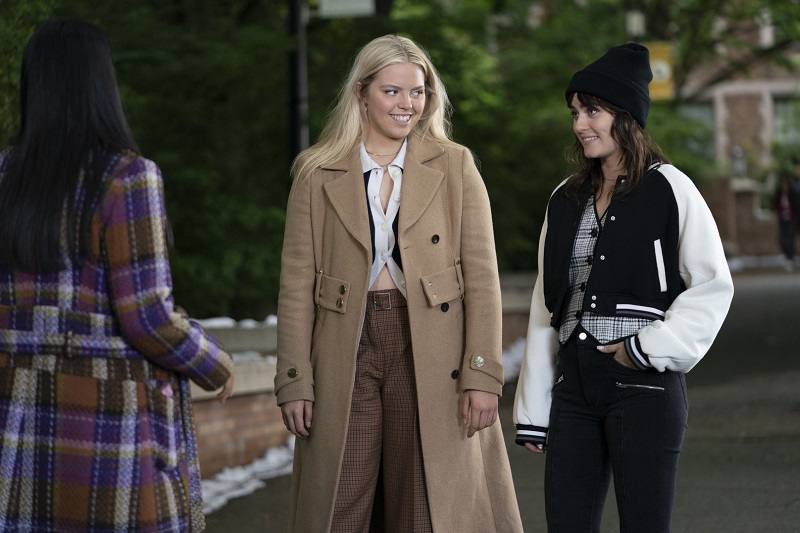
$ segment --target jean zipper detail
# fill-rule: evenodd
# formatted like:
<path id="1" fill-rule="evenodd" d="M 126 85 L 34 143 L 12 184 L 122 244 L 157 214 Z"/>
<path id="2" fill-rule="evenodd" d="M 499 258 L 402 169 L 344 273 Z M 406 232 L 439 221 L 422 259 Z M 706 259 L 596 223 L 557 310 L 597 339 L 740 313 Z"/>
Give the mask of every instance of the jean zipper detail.
<path id="1" fill-rule="evenodd" d="M 661 391 L 665 391 L 665 387 L 647 385 L 639 384 L 635 384 L 616 382 L 616 387 L 625 389 L 630 388 L 637 388 L 644 389 Z"/>

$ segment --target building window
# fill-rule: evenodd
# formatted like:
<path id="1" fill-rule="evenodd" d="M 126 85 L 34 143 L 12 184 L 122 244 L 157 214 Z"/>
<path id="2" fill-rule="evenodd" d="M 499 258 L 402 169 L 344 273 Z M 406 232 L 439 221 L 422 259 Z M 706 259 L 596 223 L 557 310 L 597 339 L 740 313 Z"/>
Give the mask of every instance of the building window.
<path id="1" fill-rule="evenodd" d="M 685 104 L 680 107 L 679 114 L 695 123 L 699 127 L 693 128 L 691 135 L 686 137 L 686 146 L 694 155 L 711 161 L 715 160 L 714 115 L 713 103 L 709 102 L 699 103 Z"/>
<path id="2" fill-rule="evenodd" d="M 772 152 L 773 168 L 779 175 L 792 174 L 796 171 L 796 164 L 800 159 L 800 99 L 783 98 L 774 100 L 773 105 L 774 112 Z"/>
<path id="3" fill-rule="evenodd" d="M 773 136 L 776 143 L 799 150 L 800 150 L 800 99 L 794 99 L 784 98 L 774 100 L 774 129 Z"/>

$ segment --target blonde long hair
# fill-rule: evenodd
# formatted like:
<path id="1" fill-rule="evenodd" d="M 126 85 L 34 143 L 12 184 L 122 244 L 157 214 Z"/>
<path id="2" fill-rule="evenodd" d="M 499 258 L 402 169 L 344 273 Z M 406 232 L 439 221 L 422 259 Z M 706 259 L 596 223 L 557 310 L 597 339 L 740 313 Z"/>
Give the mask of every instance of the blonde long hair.
<path id="1" fill-rule="evenodd" d="M 365 45 L 356 56 L 348 76 L 340 88 L 336 105 L 330 114 L 317 143 L 304 151 L 294 160 L 291 172 L 294 179 L 307 176 L 316 169 L 339 160 L 363 141 L 367 130 L 366 112 L 356 91 L 357 84 L 361 84 L 361 92 L 365 91 L 380 70 L 390 65 L 409 62 L 422 68 L 425 82 L 426 100 L 425 109 L 411 133 L 444 144 L 454 144 L 450 136 L 450 120 L 451 105 L 440 77 L 426 52 L 412 40 L 398 35 L 386 35 L 375 39 Z"/>

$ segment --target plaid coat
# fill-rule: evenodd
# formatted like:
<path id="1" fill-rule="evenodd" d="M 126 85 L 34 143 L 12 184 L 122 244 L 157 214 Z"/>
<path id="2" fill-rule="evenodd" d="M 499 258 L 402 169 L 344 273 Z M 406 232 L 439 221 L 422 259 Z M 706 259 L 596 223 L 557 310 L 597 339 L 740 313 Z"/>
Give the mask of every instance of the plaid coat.
<path id="1" fill-rule="evenodd" d="M 0 531 L 71 532 L 191 532 L 204 530 L 200 477 L 192 415 L 189 379 L 210 391 L 222 386 L 232 371 L 231 355 L 173 304 L 165 232 L 166 220 L 160 171 L 154 163 L 131 153 L 121 154 L 109 167 L 108 190 L 92 221 L 91 252 L 80 264 L 69 264 L 60 273 L 36 274 L 0 270 Z M 0 180 L 8 157 L 0 153 Z"/>

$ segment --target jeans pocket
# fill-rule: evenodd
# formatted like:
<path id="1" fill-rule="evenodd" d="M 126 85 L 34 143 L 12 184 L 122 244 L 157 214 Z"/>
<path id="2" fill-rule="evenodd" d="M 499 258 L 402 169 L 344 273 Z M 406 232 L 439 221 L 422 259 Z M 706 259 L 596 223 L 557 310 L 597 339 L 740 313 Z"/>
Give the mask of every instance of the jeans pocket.
<path id="1" fill-rule="evenodd" d="M 619 362 L 614 356 L 614 354 L 608 354 L 609 364 L 614 372 L 617 372 L 627 376 L 633 375 L 634 376 L 642 374 L 646 372 L 635 368 L 629 367 Z"/>
<path id="2" fill-rule="evenodd" d="M 615 383 L 616 387 L 623 389 L 646 390 L 650 391 L 663 392 L 665 391 L 665 387 L 661 386 L 644 384 L 636 383 L 629 383 L 617 381 Z"/>

